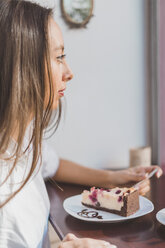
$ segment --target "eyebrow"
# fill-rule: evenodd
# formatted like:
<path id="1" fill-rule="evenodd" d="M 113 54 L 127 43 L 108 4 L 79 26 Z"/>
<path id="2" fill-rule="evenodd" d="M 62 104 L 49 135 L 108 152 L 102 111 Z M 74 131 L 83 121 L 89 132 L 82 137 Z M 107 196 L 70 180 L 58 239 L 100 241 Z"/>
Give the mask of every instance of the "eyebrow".
<path id="1" fill-rule="evenodd" d="M 60 46 L 55 48 L 56 52 L 58 50 L 60 50 L 64 51 L 64 45 L 60 45 Z"/>

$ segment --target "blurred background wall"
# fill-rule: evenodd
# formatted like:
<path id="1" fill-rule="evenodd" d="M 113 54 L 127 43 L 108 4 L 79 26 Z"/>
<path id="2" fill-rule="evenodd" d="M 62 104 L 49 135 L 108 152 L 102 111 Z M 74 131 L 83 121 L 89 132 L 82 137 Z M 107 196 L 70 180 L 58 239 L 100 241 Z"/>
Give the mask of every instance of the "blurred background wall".
<path id="1" fill-rule="evenodd" d="M 147 61 L 146 56 L 147 52 L 146 43 L 146 23 L 145 0 L 94 0 L 94 16 L 90 21 L 86 28 L 76 29 L 70 29 L 63 20 L 60 8 L 60 1 L 56 0 L 56 7 L 54 15 L 55 19 L 62 29 L 65 43 L 65 52 L 67 55 L 67 60 L 74 73 L 74 79 L 68 83 L 65 95 L 64 108 L 64 114 L 59 129 L 49 141 L 53 145 L 60 157 L 66 158 L 77 162 L 87 166 L 95 167 L 124 168 L 128 166 L 129 162 L 129 148 L 148 145 L 148 125 L 147 121 L 148 117 L 147 104 Z"/>

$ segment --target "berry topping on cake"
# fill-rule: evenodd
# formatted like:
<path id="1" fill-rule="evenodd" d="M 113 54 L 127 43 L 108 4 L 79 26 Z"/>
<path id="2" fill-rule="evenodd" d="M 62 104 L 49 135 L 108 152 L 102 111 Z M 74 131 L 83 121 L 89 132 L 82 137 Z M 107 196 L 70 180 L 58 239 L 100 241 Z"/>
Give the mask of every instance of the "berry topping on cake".
<path id="1" fill-rule="evenodd" d="M 93 190 L 91 195 L 89 195 L 89 197 L 91 200 L 91 201 L 95 203 L 96 201 L 97 203 L 97 189 L 95 189 Z"/>
<path id="2" fill-rule="evenodd" d="M 118 198 L 118 202 L 121 202 L 123 198 L 121 197 L 123 196 L 119 196 Z"/>
<path id="3" fill-rule="evenodd" d="M 121 190 L 117 190 L 116 193 L 116 194 L 120 194 L 121 192 Z"/>

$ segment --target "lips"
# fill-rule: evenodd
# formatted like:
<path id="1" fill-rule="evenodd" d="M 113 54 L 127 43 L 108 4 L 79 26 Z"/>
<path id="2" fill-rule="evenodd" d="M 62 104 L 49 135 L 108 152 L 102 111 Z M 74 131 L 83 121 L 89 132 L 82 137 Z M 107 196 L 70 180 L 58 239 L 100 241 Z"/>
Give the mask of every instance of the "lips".
<path id="1" fill-rule="evenodd" d="M 65 88 L 63 89 L 58 91 L 58 92 L 60 96 L 64 96 L 64 94 Z"/>

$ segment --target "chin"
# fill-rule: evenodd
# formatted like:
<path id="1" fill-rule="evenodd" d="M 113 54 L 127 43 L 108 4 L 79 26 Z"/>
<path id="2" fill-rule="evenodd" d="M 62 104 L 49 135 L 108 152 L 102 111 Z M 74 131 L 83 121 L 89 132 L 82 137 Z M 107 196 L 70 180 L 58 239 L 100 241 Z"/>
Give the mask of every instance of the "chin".
<path id="1" fill-rule="evenodd" d="M 57 110 L 57 109 L 59 105 L 59 100 L 55 100 L 53 103 L 52 108 L 53 110 Z"/>

